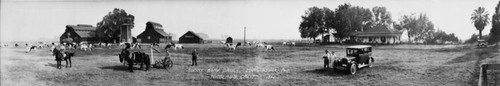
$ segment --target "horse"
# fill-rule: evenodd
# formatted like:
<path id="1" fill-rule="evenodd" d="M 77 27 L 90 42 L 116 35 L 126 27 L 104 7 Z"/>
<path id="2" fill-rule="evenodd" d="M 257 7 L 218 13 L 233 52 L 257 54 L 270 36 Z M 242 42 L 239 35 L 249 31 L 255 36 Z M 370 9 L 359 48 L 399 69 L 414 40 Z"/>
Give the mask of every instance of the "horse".
<path id="1" fill-rule="evenodd" d="M 132 53 L 132 57 L 130 57 L 127 55 L 129 52 L 125 50 L 124 50 L 119 54 L 120 62 L 121 62 L 125 64 L 129 65 L 129 71 L 132 72 L 133 72 L 133 68 L 132 70 L 134 64 L 140 64 L 140 68 L 142 69 L 144 64 L 145 66 L 146 64 L 146 71 L 148 71 L 151 64 L 150 59 L 151 59 L 150 56 L 143 52 L 136 52 Z"/>
<path id="2" fill-rule="evenodd" d="M 236 43 L 238 44 L 234 45 L 230 43 L 226 43 L 226 48 L 227 46 L 230 51 L 231 49 L 234 50 L 239 46 L 241 46 L 241 43 Z"/>
<path id="3" fill-rule="evenodd" d="M 54 49 L 53 51 L 53 55 L 55 56 L 56 63 L 57 61 L 56 67 L 59 69 L 61 69 L 62 64 L 60 63 L 64 60 L 66 63 L 66 68 L 70 67 L 72 66 L 71 57 L 74 56 L 74 52 L 64 52 L 60 50 L 56 49 Z"/>

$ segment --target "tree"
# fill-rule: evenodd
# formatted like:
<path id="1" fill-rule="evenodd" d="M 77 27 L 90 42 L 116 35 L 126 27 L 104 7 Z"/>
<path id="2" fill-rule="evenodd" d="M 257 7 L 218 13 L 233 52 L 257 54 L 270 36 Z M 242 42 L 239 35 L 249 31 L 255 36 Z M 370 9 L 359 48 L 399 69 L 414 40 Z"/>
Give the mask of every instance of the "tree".
<path id="1" fill-rule="evenodd" d="M 464 43 L 476 43 L 479 39 L 478 40 L 479 36 L 478 34 L 474 34 L 470 37 L 472 38 L 467 39 Z M 490 38 L 489 35 L 483 35 L 484 38 Z"/>
<path id="2" fill-rule="evenodd" d="M 103 41 L 107 42 L 111 42 L 119 40 L 120 30 L 121 26 L 125 24 L 129 24 L 131 29 L 132 28 L 134 27 L 134 16 L 125 12 L 125 10 L 117 8 L 114 8 L 114 10 L 110 12 L 105 16 L 104 15 L 103 20 L 97 23 L 98 37 L 99 37 L 104 40 Z"/>
<path id="3" fill-rule="evenodd" d="M 429 40 L 433 38 L 434 26 L 434 25 L 428 18 L 425 14 L 419 14 L 418 17 L 412 14 L 413 15 L 404 15 L 401 19 L 399 24 L 400 26 L 408 31 L 408 37 L 410 41 L 425 41 Z"/>
<path id="4" fill-rule="evenodd" d="M 434 35 L 434 36 L 431 41 L 427 42 L 429 43 L 433 43 L 433 44 L 437 43 L 442 44 L 448 42 L 455 42 L 455 43 L 459 42 L 458 36 L 457 38 L 453 33 L 451 34 L 447 34 L 446 32 L 439 30 L 433 33 Z"/>
<path id="5" fill-rule="evenodd" d="M 492 17 L 491 21 L 492 27 L 490 31 L 490 35 L 489 33 L 490 38 L 488 39 L 488 43 L 492 43 L 499 42 L 500 40 L 500 0 L 499 2 L 495 8 L 495 12 Z"/>
<path id="6" fill-rule="evenodd" d="M 476 28 L 479 32 L 479 39 L 481 39 L 482 33 L 482 31 L 489 21 L 488 15 L 489 15 L 487 11 L 486 12 L 484 7 L 478 7 L 478 9 L 475 9 L 473 13 L 471 14 L 471 18 L 472 22 Z"/>
<path id="7" fill-rule="evenodd" d="M 326 34 L 333 25 L 328 22 L 333 22 L 329 19 L 333 19 L 330 17 L 325 16 L 327 15 L 331 15 L 334 13 L 329 8 L 323 7 L 325 8 L 311 7 L 311 8 L 307 8 L 309 9 L 304 13 L 306 14 L 300 17 L 302 17 L 302 21 L 299 27 L 299 32 L 301 33 L 301 37 L 304 38 L 310 38 L 314 40 L 315 40 L 317 36 L 321 34 L 322 36 L 325 32 Z"/>
<path id="8" fill-rule="evenodd" d="M 373 16 L 373 25 L 383 26 L 387 26 L 393 23 L 391 16 L 391 13 L 388 11 L 387 10 L 385 7 L 374 7 L 372 8 Z"/>
<path id="9" fill-rule="evenodd" d="M 345 38 L 351 36 L 352 34 L 353 33 L 357 31 L 363 31 L 364 28 L 367 27 L 372 18 L 372 14 L 370 10 L 362 7 L 356 6 L 352 6 L 349 4 L 341 4 L 334 12 L 334 27 L 337 32 L 337 34 L 335 34 L 335 36 L 341 38 Z"/>

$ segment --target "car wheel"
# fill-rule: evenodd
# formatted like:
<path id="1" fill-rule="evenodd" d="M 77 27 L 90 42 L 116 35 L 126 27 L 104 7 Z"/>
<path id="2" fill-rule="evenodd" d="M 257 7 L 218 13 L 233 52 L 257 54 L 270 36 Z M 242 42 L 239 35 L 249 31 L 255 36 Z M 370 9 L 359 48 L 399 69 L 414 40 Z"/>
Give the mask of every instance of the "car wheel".
<path id="1" fill-rule="evenodd" d="M 357 64 L 351 64 L 349 67 L 348 72 L 349 74 L 354 75 L 357 71 Z"/>

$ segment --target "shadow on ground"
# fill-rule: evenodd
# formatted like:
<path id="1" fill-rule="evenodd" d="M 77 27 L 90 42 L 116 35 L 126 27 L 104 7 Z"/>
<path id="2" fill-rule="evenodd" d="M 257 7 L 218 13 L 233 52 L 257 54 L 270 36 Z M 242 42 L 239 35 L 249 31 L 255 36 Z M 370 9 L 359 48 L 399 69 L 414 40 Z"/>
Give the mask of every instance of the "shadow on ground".
<path id="1" fill-rule="evenodd" d="M 114 65 L 116 66 L 112 66 L 98 67 L 101 69 L 109 69 L 117 71 L 129 71 L 128 66 L 124 65 Z M 138 67 L 134 66 L 133 69 L 134 71 L 143 70 Z M 151 70 L 153 67 L 148 68 Z M 143 68 L 144 70 L 146 69 L 144 68 Z"/>
<path id="2" fill-rule="evenodd" d="M 303 72 L 308 73 L 310 73 L 319 74 L 331 76 L 340 76 L 349 75 L 348 73 L 343 70 L 335 70 L 332 68 L 325 69 L 321 68 L 322 69 L 307 70 Z"/>
<path id="3" fill-rule="evenodd" d="M 480 49 L 469 52 L 462 56 L 460 56 L 451 60 L 452 61 L 449 61 L 445 64 L 450 64 L 466 62 L 471 61 L 479 61 L 483 60 L 487 58 L 493 58 L 499 55 L 497 52 L 498 52 L 497 48 L 483 48 L 485 49 Z"/>

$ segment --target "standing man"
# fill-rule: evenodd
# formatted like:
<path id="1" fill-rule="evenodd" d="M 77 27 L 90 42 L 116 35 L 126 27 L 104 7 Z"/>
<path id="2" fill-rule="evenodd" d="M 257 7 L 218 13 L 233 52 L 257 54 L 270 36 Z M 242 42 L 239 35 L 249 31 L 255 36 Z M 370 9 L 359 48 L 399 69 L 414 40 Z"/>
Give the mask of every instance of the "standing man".
<path id="1" fill-rule="evenodd" d="M 130 72 L 133 72 L 133 62 L 131 58 L 130 57 L 130 46 L 132 46 L 128 43 L 125 43 L 125 45 L 126 47 L 121 51 L 122 59 L 124 59 L 127 63 L 129 67 L 130 68 L 128 68 Z"/>
<path id="2" fill-rule="evenodd" d="M 329 63 L 330 57 L 329 59 L 330 55 L 328 51 L 329 50 L 325 50 L 325 55 L 323 56 L 324 62 L 324 67 L 325 69 L 329 68 Z"/>
<path id="3" fill-rule="evenodd" d="M 197 61 L 198 53 L 196 49 L 194 49 L 192 53 L 192 66 L 193 66 L 197 65 Z"/>

